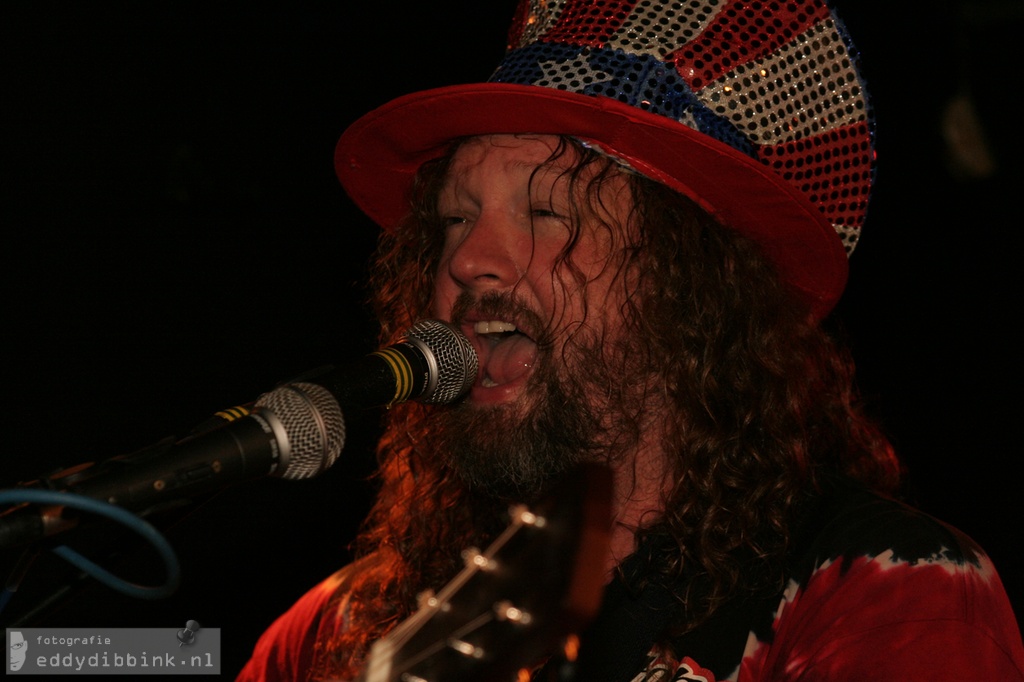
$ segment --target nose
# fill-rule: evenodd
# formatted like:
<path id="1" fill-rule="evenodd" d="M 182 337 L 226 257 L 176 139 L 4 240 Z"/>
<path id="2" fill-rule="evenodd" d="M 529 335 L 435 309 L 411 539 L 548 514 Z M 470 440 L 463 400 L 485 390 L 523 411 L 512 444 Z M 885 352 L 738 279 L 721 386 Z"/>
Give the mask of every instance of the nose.
<path id="1" fill-rule="evenodd" d="M 499 290 L 513 287 L 522 277 L 533 238 L 513 224 L 511 218 L 495 212 L 481 214 L 474 222 L 451 228 L 446 243 L 447 258 L 446 269 L 452 280 L 465 290 L 478 291 Z"/>

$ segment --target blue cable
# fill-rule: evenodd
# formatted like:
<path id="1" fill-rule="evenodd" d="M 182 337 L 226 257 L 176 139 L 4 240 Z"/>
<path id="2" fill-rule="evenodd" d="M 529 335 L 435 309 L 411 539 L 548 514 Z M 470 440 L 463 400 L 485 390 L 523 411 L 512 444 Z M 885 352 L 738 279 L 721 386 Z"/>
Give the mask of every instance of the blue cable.
<path id="1" fill-rule="evenodd" d="M 27 503 L 50 504 L 69 507 L 107 517 L 125 526 L 144 538 L 158 553 L 163 560 L 167 575 L 164 585 L 154 586 L 140 586 L 121 579 L 64 544 L 50 549 L 53 553 L 77 567 L 109 587 L 130 596 L 145 599 L 159 599 L 167 597 L 174 593 L 180 582 L 180 565 L 174 550 L 162 534 L 146 521 L 122 508 L 115 505 L 72 493 L 29 489 L 0 490 L 0 504 L 18 504 Z"/>

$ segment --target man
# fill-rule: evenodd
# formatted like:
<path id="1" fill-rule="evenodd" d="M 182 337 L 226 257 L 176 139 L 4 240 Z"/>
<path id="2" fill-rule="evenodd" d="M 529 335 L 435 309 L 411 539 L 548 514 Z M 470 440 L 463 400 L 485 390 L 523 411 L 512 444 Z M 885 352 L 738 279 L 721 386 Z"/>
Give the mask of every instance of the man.
<path id="1" fill-rule="evenodd" d="M 10 640 L 9 649 L 10 647 L 9 662 L 10 670 L 15 672 L 21 669 L 26 659 L 28 650 L 27 642 L 20 631 L 12 631 L 10 634 Z"/>
<path id="2" fill-rule="evenodd" d="M 843 27 L 825 5 L 811 0 L 787 4 L 522 2 L 513 25 L 510 51 L 490 82 L 409 95 L 368 114 L 343 134 L 335 157 L 338 174 L 351 197 L 385 229 L 375 266 L 375 300 L 387 342 L 425 316 L 446 320 L 467 334 L 481 362 L 470 394 L 451 406 L 401 405 L 390 410 L 379 450 L 381 491 L 358 543 L 358 560 L 307 594 L 265 634 L 240 679 L 353 679 L 363 672 L 370 646 L 416 612 L 418 596 L 448 584 L 462 569 L 460 549 L 488 546 L 505 528 L 509 503 L 538 501 L 581 465 L 598 464 L 613 472 L 610 537 L 599 568 L 605 584 L 600 611 L 581 634 L 581 646 L 517 661 L 537 679 L 619 680 L 690 679 L 713 680 L 856 679 L 878 676 L 928 679 L 952 673 L 995 679 L 1024 679 L 1024 646 L 999 578 L 983 551 L 961 533 L 896 502 L 901 470 L 885 435 L 858 409 L 850 362 L 820 325 L 845 285 L 847 261 L 863 222 L 873 169 L 870 110 Z M 452 649 L 463 643 L 453 632 L 441 639 Z"/>

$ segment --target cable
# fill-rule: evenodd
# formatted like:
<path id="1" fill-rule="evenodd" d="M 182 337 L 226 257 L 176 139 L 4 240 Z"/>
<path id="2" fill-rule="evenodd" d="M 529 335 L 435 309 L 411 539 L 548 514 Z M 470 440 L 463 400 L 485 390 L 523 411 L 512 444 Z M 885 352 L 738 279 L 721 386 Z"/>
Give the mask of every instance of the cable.
<path id="1" fill-rule="evenodd" d="M 164 584 L 156 586 L 136 585 L 116 576 L 66 545 L 53 546 L 50 551 L 109 587 L 130 596 L 143 599 L 159 599 L 167 597 L 174 593 L 180 583 L 180 565 L 174 550 L 162 534 L 149 523 L 124 509 L 111 504 L 80 495 L 64 492 L 22 489 L 0 490 L 0 504 L 20 504 L 25 503 L 50 504 L 74 508 L 106 517 L 121 524 L 142 537 L 154 548 L 163 560 L 167 576 Z"/>

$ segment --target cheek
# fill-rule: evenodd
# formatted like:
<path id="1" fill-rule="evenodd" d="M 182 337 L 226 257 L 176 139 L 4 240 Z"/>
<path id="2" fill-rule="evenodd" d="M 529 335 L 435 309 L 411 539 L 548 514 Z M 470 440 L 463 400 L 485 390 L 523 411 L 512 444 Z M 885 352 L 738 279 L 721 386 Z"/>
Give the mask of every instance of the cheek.
<path id="1" fill-rule="evenodd" d="M 598 327 L 606 331 L 621 329 L 624 325 L 623 315 L 627 301 L 635 295 L 639 277 L 634 268 L 623 267 L 621 253 L 611 259 L 603 254 L 587 263 L 576 263 L 585 278 L 581 285 L 577 284 L 575 292 L 569 291 L 567 304 L 577 317 L 586 317 Z"/>
<path id="2" fill-rule="evenodd" d="M 433 317 L 445 320 L 448 320 L 455 300 L 459 293 L 459 289 L 448 275 L 446 268 L 440 267 L 434 280 L 433 291 L 431 301 L 431 313 Z"/>
<path id="3" fill-rule="evenodd" d="M 571 298 L 583 297 L 593 305 L 598 304 L 606 298 L 615 287 L 619 279 L 619 258 L 611 254 L 610 249 L 603 243 L 595 243 L 591 240 L 580 243 L 570 256 L 570 262 L 559 265 L 559 276 Z"/>

